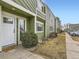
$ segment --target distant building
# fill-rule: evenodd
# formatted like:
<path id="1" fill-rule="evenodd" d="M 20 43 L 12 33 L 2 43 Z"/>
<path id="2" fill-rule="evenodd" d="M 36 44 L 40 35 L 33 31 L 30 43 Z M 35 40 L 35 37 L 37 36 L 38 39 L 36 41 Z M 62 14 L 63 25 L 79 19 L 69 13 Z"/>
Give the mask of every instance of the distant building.
<path id="1" fill-rule="evenodd" d="M 79 29 L 79 24 L 66 24 L 65 27 L 65 31 L 78 31 Z"/>

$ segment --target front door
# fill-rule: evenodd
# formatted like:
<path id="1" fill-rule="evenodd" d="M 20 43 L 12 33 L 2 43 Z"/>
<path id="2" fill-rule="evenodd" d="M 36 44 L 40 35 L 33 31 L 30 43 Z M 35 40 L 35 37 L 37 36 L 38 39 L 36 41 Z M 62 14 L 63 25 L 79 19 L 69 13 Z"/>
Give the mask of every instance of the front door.
<path id="1" fill-rule="evenodd" d="M 4 46 L 7 45 L 16 43 L 15 36 L 15 20 L 14 19 L 16 18 L 9 16 L 4 16 L 3 14 L 3 44 Z"/>
<path id="2" fill-rule="evenodd" d="M 21 38 L 20 40 L 21 34 L 21 33 L 25 32 L 25 20 L 22 18 L 18 18 L 18 44 L 21 44 Z"/>

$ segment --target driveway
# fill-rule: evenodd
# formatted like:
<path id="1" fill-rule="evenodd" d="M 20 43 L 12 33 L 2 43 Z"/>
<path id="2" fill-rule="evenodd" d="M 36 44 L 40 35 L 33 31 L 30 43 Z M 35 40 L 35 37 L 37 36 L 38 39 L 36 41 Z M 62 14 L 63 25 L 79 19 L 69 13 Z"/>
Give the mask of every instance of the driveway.
<path id="1" fill-rule="evenodd" d="M 66 33 L 66 47 L 67 55 L 67 59 L 79 59 L 79 42 L 73 41 L 70 35 Z"/>
<path id="2" fill-rule="evenodd" d="M 6 53 L 4 52 L 0 53 L 0 59 L 45 59 L 39 55 L 32 53 L 22 48 L 18 48 L 13 50 L 12 50 Z"/>

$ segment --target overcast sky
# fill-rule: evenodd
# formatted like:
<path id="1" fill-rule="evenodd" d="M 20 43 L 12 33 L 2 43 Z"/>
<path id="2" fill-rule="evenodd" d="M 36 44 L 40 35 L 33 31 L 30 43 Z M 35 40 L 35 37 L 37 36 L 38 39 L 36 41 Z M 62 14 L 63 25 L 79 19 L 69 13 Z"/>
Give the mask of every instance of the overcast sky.
<path id="1" fill-rule="evenodd" d="M 54 15 L 59 17 L 62 22 L 62 24 L 71 23 L 79 23 L 79 0 L 45 0 L 43 1 L 47 4 L 54 14 Z"/>

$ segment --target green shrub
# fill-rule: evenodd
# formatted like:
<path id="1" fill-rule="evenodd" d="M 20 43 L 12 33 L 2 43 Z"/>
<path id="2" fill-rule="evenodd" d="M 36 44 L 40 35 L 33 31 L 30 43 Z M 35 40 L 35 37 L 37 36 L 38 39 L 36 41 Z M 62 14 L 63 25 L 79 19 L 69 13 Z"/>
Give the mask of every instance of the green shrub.
<path id="1" fill-rule="evenodd" d="M 28 48 L 30 48 L 36 46 L 38 43 L 38 38 L 36 34 L 32 33 L 21 33 L 21 39 L 23 47 Z"/>

